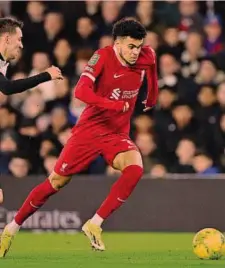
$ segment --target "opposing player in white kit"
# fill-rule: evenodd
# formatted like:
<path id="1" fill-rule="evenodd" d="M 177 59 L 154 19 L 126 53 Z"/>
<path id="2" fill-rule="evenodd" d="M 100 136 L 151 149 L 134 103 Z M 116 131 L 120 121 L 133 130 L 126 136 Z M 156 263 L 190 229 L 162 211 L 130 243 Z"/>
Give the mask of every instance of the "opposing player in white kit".
<path id="1" fill-rule="evenodd" d="M 22 36 L 22 31 L 23 23 L 17 20 L 10 18 L 1 18 L 0 21 L 0 90 L 3 94 L 8 95 L 19 93 L 36 86 L 39 84 L 50 80 L 63 79 L 62 73 L 58 67 L 52 66 L 44 72 L 34 76 L 25 79 L 21 79 L 12 81 L 8 80 L 6 77 L 7 68 L 11 61 L 17 58 L 19 54 L 19 52 L 23 47 L 22 40 L 23 34 Z"/>

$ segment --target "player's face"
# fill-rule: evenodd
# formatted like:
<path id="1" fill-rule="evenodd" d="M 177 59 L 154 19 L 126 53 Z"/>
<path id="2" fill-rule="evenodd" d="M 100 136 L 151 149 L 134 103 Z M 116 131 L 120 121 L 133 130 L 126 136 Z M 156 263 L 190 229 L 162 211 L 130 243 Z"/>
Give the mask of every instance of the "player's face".
<path id="1" fill-rule="evenodd" d="M 22 33 L 21 29 L 17 27 L 15 32 L 7 35 L 6 41 L 7 43 L 7 51 L 6 56 L 7 54 L 7 60 L 11 60 L 15 59 L 19 56 L 20 52 L 23 47 L 22 40 Z"/>
<path id="2" fill-rule="evenodd" d="M 120 56 L 124 62 L 130 65 L 131 65 L 135 64 L 139 56 L 143 43 L 143 39 L 140 40 L 131 38 L 132 37 L 127 37 L 123 38 L 117 39 L 115 43 L 118 50 Z"/>

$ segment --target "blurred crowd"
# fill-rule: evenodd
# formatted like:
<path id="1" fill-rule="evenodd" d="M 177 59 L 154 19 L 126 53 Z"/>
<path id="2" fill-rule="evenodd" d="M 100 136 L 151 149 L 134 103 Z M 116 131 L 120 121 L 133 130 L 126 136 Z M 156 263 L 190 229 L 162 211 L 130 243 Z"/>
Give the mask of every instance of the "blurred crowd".
<path id="1" fill-rule="evenodd" d="M 7 77 L 12 80 L 28 77 L 41 72 L 53 64 L 61 68 L 65 79 L 61 81 L 49 81 L 20 94 L 9 96 L 0 95 L 0 174 L 11 174 L 19 178 L 32 174 L 50 174 L 60 152 L 70 135 L 71 128 L 76 122 L 86 105 L 73 97 L 73 89 L 85 65 L 95 50 L 113 44 L 111 33 L 113 23 L 124 16 L 135 17 L 147 28 L 146 45 L 150 45 L 156 52 L 158 60 L 159 88 L 159 97 L 157 106 L 148 113 L 143 113 L 141 101 L 145 98 L 146 90 L 145 81 L 140 91 L 135 112 L 131 124 L 131 136 L 142 153 L 145 173 L 161 178 L 167 173 L 187 173 L 210 174 L 223 173 L 225 169 L 225 71 L 224 28 L 225 6 L 223 2 L 203 1 L 167 1 L 82 1 L 78 2 L 62 1 L 30 1 L 26 2 L 14 1 L 0 2 L 0 16 L 13 16 L 24 21 L 23 36 L 24 49 L 18 59 L 12 63 L 7 72 Z M 116 174 L 115 170 L 108 166 L 100 156 L 81 174 Z"/>

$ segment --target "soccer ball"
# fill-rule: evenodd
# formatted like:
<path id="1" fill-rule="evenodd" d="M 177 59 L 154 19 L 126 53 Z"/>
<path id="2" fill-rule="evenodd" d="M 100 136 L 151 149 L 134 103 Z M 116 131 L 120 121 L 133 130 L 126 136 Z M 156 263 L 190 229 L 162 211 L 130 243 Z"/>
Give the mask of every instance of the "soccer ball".
<path id="1" fill-rule="evenodd" d="M 219 231 L 215 229 L 211 228 L 206 228 L 201 230 L 195 235 L 195 236 L 193 240 L 193 250 L 196 256 L 201 259 L 209 259 L 213 260 L 220 259 L 224 253 L 225 247 L 225 238 L 223 234 Z"/>

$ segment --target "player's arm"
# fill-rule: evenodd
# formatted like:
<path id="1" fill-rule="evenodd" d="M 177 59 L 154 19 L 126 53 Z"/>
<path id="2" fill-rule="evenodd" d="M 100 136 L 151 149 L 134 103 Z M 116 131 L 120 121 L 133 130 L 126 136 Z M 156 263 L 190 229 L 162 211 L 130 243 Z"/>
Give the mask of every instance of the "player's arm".
<path id="1" fill-rule="evenodd" d="M 58 79 L 63 79 L 61 72 L 57 67 L 53 66 L 52 66 L 42 73 L 28 78 L 15 80 L 14 81 L 8 80 L 1 72 L 0 75 L 0 90 L 3 94 L 8 95 L 10 95 L 23 92 L 40 84 L 41 83 L 51 80 Z"/>
<path id="2" fill-rule="evenodd" d="M 110 100 L 107 98 L 99 96 L 94 92 L 94 85 L 96 78 L 98 78 L 101 74 L 104 69 L 104 66 L 105 56 L 101 50 L 95 53 L 89 61 L 87 65 L 78 82 L 75 87 L 74 92 L 76 98 L 86 103 L 87 104 L 97 106 L 101 108 L 109 109 L 114 110 L 119 112 L 122 111 L 124 112 L 127 111 L 127 107 L 125 102 L 123 101 L 116 101 Z"/>
<path id="3" fill-rule="evenodd" d="M 94 82 L 89 77 L 85 76 L 81 76 L 81 77 L 77 84 L 75 88 L 75 97 L 84 102 L 87 104 L 97 106 L 102 108 L 114 110 L 120 112 L 120 111 L 124 111 L 125 113 L 126 109 L 125 102 L 123 101 L 113 101 L 103 97 L 96 95 L 94 91 Z"/>
<path id="4" fill-rule="evenodd" d="M 147 91 L 148 89 L 147 99 L 142 103 L 144 103 L 146 107 L 144 110 L 145 111 L 149 110 L 150 109 L 154 106 L 156 105 L 158 96 L 158 78 L 157 71 L 156 56 L 155 52 L 151 49 L 152 59 L 153 59 L 152 63 L 153 63 L 150 67 L 146 72 L 147 82 Z"/>

